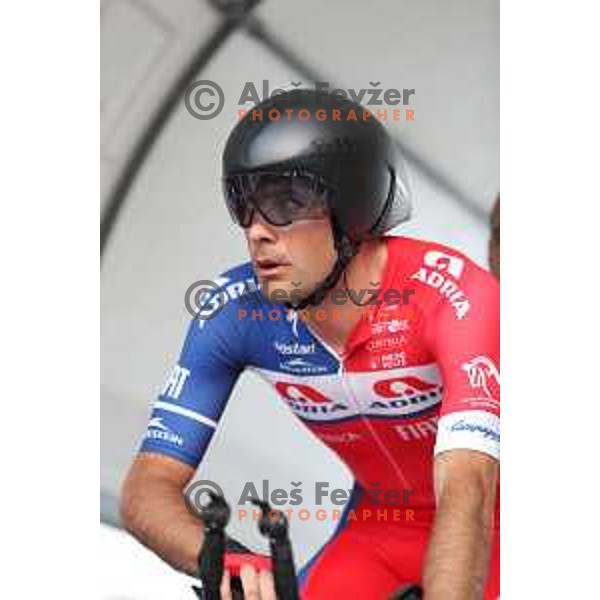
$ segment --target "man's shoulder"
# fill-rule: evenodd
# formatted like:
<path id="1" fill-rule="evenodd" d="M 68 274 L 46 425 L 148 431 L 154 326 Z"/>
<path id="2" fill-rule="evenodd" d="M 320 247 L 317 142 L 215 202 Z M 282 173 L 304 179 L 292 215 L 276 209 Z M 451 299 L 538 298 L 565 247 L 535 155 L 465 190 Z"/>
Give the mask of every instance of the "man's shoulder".
<path id="1" fill-rule="evenodd" d="M 202 309 L 198 314 L 197 319 L 200 330 L 216 330 L 226 326 L 229 322 L 238 320 L 236 316 L 238 312 L 239 305 L 247 302 L 248 298 L 257 298 L 257 282 L 251 261 L 233 265 L 224 269 L 211 279 L 196 282 L 196 286 L 192 293 L 196 301 L 202 293 Z"/>
<path id="2" fill-rule="evenodd" d="M 394 254 L 400 255 L 417 256 L 423 256 L 426 252 L 436 251 L 459 257 L 468 260 L 470 259 L 461 251 L 446 244 L 434 240 L 403 236 L 391 236 L 387 238 L 389 246 Z"/>
<path id="3" fill-rule="evenodd" d="M 499 295 L 499 284 L 491 273 L 478 265 L 463 253 L 442 243 L 410 238 L 392 238 L 389 243 L 392 273 L 390 281 L 396 286 L 408 286 L 415 294 L 412 299 L 421 305 L 429 314 L 454 316 L 459 320 L 475 312 L 480 313 L 491 312 L 491 307 L 496 305 Z"/>
<path id="4" fill-rule="evenodd" d="M 401 236 L 389 237 L 388 247 L 390 252 L 390 257 L 396 269 L 408 271 L 412 273 L 423 269 L 445 272 L 455 278 L 460 278 L 462 273 L 466 270 L 484 273 L 491 277 L 489 273 L 463 252 L 455 248 L 436 241 Z"/>
<path id="5" fill-rule="evenodd" d="M 255 296 L 258 289 L 258 282 L 251 261 L 247 261 L 227 268 L 219 273 L 213 283 L 215 290 L 222 298 L 222 302 L 231 303 L 238 301 L 243 297 L 251 294 Z"/>

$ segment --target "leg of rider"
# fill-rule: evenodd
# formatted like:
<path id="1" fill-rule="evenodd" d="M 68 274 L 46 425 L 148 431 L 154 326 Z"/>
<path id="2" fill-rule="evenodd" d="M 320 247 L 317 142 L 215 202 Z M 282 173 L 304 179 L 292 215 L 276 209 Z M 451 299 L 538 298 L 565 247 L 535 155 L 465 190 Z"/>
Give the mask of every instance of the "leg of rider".
<path id="1" fill-rule="evenodd" d="M 355 480 L 349 500 L 345 506 L 342 515 L 333 535 L 323 546 L 303 567 L 298 574 L 298 584 L 300 589 L 303 589 L 309 574 L 316 563 L 325 551 L 348 525 L 348 517 L 349 513 L 355 511 L 364 496 L 364 492 L 359 483 Z"/>
<path id="2" fill-rule="evenodd" d="M 392 520 L 395 508 L 387 509 L 387 519 L 381 521 L 365 497 L 347 514 L 343 526 L 334 538 L 323 549 L 312 565 L 305 580 L 301 596 L 303 600 L 326 600 L 337 597 L 359 597 L 366 600 L 383 600 L 404 585 L 421 583 L 423 563 L 429 538 L 430 527 L 428 523 Z M 499 596 L 499 537 L 494 543 L 485 600 L 496 600 Z"/>
<path id="3" fill-rule="evenodd" d="M 383 600 L 404 585 L 420 582 L 422 561 L 428 537 L 428 527 L 414 524 L 410 526 L 393 520 L 394 511 L 399 512 L 396 508 L 388 508 L 378 513 L 366 497 L 346 518 L 345 526 L 332 541 L 327 544 L 311 568 L 302 591 L 302 600 L 322 600 L 345 596 L 370 600 Z"/>
<path id="4" fill-rule="evenodd" d="M 360 533 L 356 534 L 352 524 L 328 544 L 310 571 L 300 595 L 303 600 L 330 600 L 334 598 L 361 598 L 361 600 L 383 600 L 397 588 L 396 578 L 374 553 L 372 543 Z"/>

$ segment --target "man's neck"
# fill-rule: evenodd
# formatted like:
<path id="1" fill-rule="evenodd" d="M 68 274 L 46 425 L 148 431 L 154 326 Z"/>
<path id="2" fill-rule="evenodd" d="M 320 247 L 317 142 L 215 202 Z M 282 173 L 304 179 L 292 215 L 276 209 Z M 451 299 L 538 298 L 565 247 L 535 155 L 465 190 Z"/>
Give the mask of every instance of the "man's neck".
<path id="1" fill-rule="evenodd" d="M 368 291 L 380 288 L 387 263 L 388 255 L 387 242 L 384 237 L 362 243 L 359 253 L 351 261 L 346 270 L 346 275 L 341 277 L 334 288 L 330 290 L 321 304 L 309 307 L 309 325 L 315 333 L 339 353 L 343 353 L 350 334 L 365 311 L 369 310 L 369 306 L 357 306 L 349 296 L 351 292 L 356 301 L 362 304 L 367 303 L 373 297 Z M 340 297 L 346 298 L 340 303 Z"/>

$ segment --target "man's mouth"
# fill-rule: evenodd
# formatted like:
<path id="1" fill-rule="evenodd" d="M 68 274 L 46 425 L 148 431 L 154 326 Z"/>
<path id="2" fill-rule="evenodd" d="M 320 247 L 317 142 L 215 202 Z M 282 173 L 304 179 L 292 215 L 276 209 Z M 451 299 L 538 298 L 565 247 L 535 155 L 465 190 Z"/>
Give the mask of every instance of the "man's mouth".
<path id="1" fill-rule="evenodd" d="M 290 266 L 288 262 L 283 260 L 272 258 L 263 258 L 254 260 L 256 269 L 261 276 L 265 276 L 274 275 L 278 274 L 286 268 Z"/>

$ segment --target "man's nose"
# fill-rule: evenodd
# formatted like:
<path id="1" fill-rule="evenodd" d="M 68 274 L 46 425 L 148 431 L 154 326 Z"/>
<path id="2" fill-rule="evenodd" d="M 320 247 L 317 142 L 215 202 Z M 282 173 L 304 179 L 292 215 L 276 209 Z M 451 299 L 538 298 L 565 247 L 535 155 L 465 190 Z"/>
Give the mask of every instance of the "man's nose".
<path id="1" fill-rule="evenodd" d="M 254 242 L 268 240 L 272 241 L 276 239 L 276 235 L 275 228 L 264 220 L 263 216 L 254 208 L 253 213 L 252 220 L 249 226 L 246 230 L 246 234 L 249 240 Z"/>

